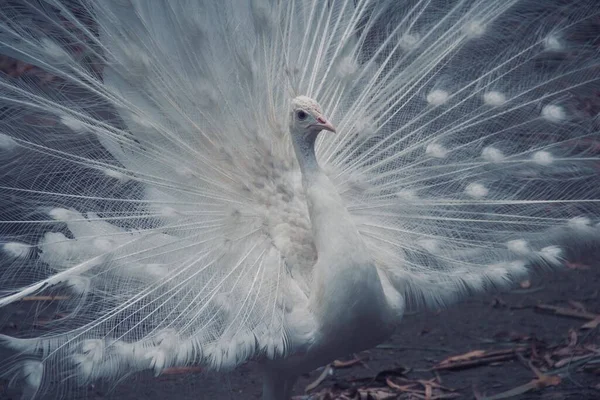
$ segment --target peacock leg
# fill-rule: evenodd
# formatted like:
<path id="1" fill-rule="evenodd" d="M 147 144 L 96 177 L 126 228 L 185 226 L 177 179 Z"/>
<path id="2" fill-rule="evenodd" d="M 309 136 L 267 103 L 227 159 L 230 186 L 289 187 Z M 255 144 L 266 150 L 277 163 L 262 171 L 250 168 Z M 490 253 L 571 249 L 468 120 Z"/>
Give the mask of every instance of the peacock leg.
<path id="1" fill-rule="evenodd" d="M 286 378 L 285 383 L 284 393 L 284 397 L 286 400 L 291 398 L 292 391 L 295 384 L 298 378 L 298 376 L 296 375 L 291 377 Z"/>
<path id="2" fill-rule="evenodd" d="M 286 375 L 279 371 L 274 370 L 269 368 L 265 368 L 264 372 L 263 385 L 263 389 L 262 400 L 286 400 L 290 398 L 287 395 L 287 383 L 288 381 Z"/>

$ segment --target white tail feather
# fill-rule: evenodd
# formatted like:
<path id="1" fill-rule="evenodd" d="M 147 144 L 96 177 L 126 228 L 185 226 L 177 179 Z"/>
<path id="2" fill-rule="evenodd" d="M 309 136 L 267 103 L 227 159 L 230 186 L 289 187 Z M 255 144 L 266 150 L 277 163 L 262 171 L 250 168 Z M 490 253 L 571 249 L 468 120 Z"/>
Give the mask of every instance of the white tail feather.
<path id="1" fill-rule="evenodd" d="M 537 268 L 559 268 L 564 260 L 600 243 L 598 104 L 600 55 L 592 43 L 599 38 L 592 24 L 600 9 L 594 1 L 524 0 L 396 1 L 182 1 L 104 0 L 100 2 L 48 0 L 7 6 L 0 10 L 0 53 L 31 64 L 24 76 L 0 75 L 0 204 L 0 251 L 3 280 L 0 307 L 47 290 L 64 290 L 70 297 L 67 314 L 48 335 L 25 339 L 0 336 L 0 340 L 26 360 L 7 370 L 25 381 L 29 395 L 35 396 L 46 375 L 75 378 L 80 385 L 102 379 L 116 381 L 134 371 L 151 370 L 156 376 L 169 367 L 199 363 L 215 369 L 229 369 L 251 358 L 277 359 L 306 351 L 314 340 L 315 320 L 309 306 L 316 253 L 302 178 L 287 133 L 290 99 L 301 94 L 316 98 L 339 131 L 317 141 L 318 162 L 336 186 L 377 267 L 387 301 L 401 314 L 405 307 L 440 307 L 470 294 L 513 284 Z"/>

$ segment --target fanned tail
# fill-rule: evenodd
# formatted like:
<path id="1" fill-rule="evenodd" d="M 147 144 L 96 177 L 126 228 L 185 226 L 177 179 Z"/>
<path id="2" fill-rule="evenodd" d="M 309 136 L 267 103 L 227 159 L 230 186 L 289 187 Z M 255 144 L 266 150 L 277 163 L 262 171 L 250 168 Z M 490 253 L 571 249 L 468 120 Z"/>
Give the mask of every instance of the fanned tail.
<path id="1" fill-rule="evenodd" d="M 135 371 L 150 370 L 157 374 L 174 365 L 200 364 L 219 369 L 230 368 L 252 357 L 279 358 L 310 344 L 314 321 L 306 309 L 315 254 L 300 174 L 286 133 L 290 98 L 301 93 L 317 99 L 340 133 L 318 140 L 319 163 L 335 183 L 376 261 L 389 298 L 416 306 L 443 306 L 470 293 L 513 283 L 535 267 L 558 266 L 578 252 L 599 246 L 598 121 L 600 85 L 597 20 L 600 10 L 595 1 L 516 1 L 462 0 L 454 2 L 417 0 L 406 2 L 361 0 L 276 2 L 124 1 L 78 1 L 10 2 L 0 10 L 0 50 L 16 68 L 0 76 L 0 204 L 3 306 L 39 293 L 66 295 L 48 332 L 33 331 L 27 338 L 0 337 L 17 355 L 5 370 L 27 385 L 26 396 L 35 396 L 55 379 L 79 384 L 105 379 L 114 382 Z"/>
<path id="2" fill-rule="evenodd" d="M 535 267 L 563 266 L 565 260 L 600 246 L 600 213 L 598 121 L 600 83 L 597 20 L 600 8 L 592 2 L 546 2 L 538 7 L 532 2 L 450 2 L 440 9 L 431 2 L 413 2 L 413 8 L 386 21 L 387 35 L 382 39 L 365 36 L 364 42 L 376 50 L 369 62 L 378 67 L 352 107 L 371 117 L 357 120 L 352 129 L 341 129 L 343 139 L 324 142 L 321 148 L 324 159 L 336 167 L 334 174 L 363 235 L 393 287 L 404 296 L 409 305 L 439 307 L 462 298 L 467 294 L 510 285 L 527 275 Z"/>
<path id="3" fill-rule="evenodd" d="M 170 366 L 200 364 L 217 369 L 231 368 L 251 357 L 279 358 L 295 347 L 308 345 L 312 327 L 310 315 L 299 318 L 306 303 L 307 268 L 314 257 L 304 202 L 299 192 L 300 182 L 285 131 L 290 85 L 285 83 L 287 62 L 280 48 L 303 26 L 285 27 L 288 9 L 255 0 L 252 4 L 183 2 L 33 2 L 10 3 L 0 11 L 0 52 L 29 64 L 20 78 L 5 74 L 0 81 L 2 109 L 0 128 L 2 202 L 9 204 L 2 212 L 3 290 L 0 305 L 4 306 L 42 292 L 66 295 L 50 332 L 31 331 L 32 338 L 2 337 L 2 342 L 20 355 L 2 372 L 13 373 L 37 394 L 39 386 L 58 379 L 82 384 L 98 380 L 116 381 L 133 372 L 151 369 L 157 375 Z M 298 7 L 288 11 L 305 17 L 306 8 Z"/>

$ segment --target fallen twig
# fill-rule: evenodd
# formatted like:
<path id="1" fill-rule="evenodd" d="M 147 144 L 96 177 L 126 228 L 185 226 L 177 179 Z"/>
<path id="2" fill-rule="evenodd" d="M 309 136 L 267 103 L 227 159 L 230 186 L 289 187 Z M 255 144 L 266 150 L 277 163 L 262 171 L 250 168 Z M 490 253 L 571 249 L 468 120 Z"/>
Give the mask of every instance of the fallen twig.
<path id="1" fill-rule="evenodd" d="M 546 289 L 544 285 L 540 285 L 540 286 L 524 288 L 511 290 L 510 293 L 517 294 L 530 294 L 542 291 Z"/>
<path id="2" fill-rule="evenodd" d="M 578 310 L 570 308 L 555 306 L 544 304 L 540 304 L 535 307 L 536 311 L 562 316 L 570 317 L 580 319 L 594 320 L 600 317 L 600 315 L 592 313 L 585 311 Z"/>
<path id="3" fill-rule="evenodd" d="M 202 368 L 198 366 L 190 366 L 186 367 L 177 367 L 167 368 L 163 371 L 161 375 L 174 375 L 181 374 L 194 373 L 198 373 L 203 372 Z"/>
<path id="4" fill-rule="evenodd" d="M 588 322 L 587 322 L 581 326 L 581 329 L 596 329 L 600 323 L 600 316 L 599 316 L 594 319 Z"/>
<path id="5" fill-rule="evenodd" d="M 594 358 L 595 354 L 586 354 L 588 355 L 577 356 L 566 358 L 563 359 L 558 361 L 554 364 L 554 368 L 560 368 L 568 364 L 575 362 Z"/>
<path id="6" fill-rule="evenodd" d="M 590 268 L 590 266 L 582 263 L 572 262 L 567 262 L 564 264 L 568 267 L 567 268 L 574 270 L 589 270 Z"/>
<path id="7" fill-rule="evenodd" d="M 478 397 L 481 400 L 497 400 L 510 398 L 521 395 L 529 391 L 542 389 L 549 386 L 558 386 L 561 382 L 561 378 L 557 375 L 544 374 L 537 368 L 533 365 L 531 361 L 527 362 L 519 353 L 519 358 L 521 358 L 535 374 L 536 378 L 527 383 L 501 393 L 491 396 Z"/>
<path id="8" fill-rule="evenodd" d="M 452 353 L 456 351 L 448 348 L 436 347 L 425 347 L 405 346 L 393 344 L 381 344 L 375 347 L 378 349 L 384 349 L 405 350 L 426 351 L 439 352 Z"/>
<path id="9" fill-rule="evenodd" d="M 517 354 L 530 351 L 529 347 L 520 346 L 509 349 L 487 351 L 481 350 L 472 351 L 458 356 L 449 357 L 432 367 L 432 370 L 436 371 L 443 370 L 453 370 L 470 368 L 482 365 L 487 365 L 495 362 L 511 360 L 517 357 Z"/>
<path id="10" fill-rule="evenodd" d="M 331 365 L 332 367 L 337 368 L 349 368 L 351 367 L 359 364 L 364 365 L 364 360 L 358 357 L 356 357 L 353 359 L 344 361 L 338 360 L 334 360 Z"/>
<path id="11" fill-rule="evenodd" d="M 441 385 L 436 378 L 428 380 L 420 380 L 412 381 L 405 378 L 399 378 L 387 377 L 385 382 L 387 386 L 395 392 L 407 393 L 410 394 L 411 398 L 415 398 L 428 400 L 447 399 L 458 397 L 461 396 L 457 393 L 455 393 L 454 389 L 448 388 Z M 397 378 L 401 383 L 394 382 Z"/>
<path id="12" fill-rule="evenodd" d="M 322 372 L 317 379 L 309 384 L 305 387 L 305 393 L 306 393 L 313 390 L 321 384 L 333 371 L 331 365 L 327 364 L 329 365 L 325 366 Z"/>

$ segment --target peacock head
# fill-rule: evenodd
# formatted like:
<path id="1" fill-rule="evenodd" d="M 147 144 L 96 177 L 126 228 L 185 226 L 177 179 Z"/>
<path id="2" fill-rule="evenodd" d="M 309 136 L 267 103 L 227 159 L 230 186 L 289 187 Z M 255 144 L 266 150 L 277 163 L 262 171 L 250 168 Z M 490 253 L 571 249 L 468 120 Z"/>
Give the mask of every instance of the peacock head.
<path id="1" fill-rule="evenodd" d="M 335 132 L 335 128 L 323 115 L 319 104 L 314 100 L 305 96 L 298 96 L 292 100 L 292 112 L 290 120 L 290 132 L 294 135 L 300 135 L 303 137 L 317 135 L 320 131 L 325 130 Z"/>

